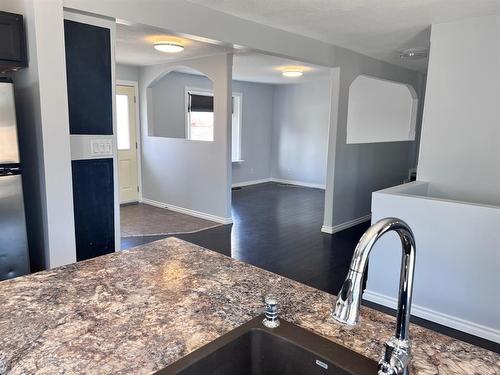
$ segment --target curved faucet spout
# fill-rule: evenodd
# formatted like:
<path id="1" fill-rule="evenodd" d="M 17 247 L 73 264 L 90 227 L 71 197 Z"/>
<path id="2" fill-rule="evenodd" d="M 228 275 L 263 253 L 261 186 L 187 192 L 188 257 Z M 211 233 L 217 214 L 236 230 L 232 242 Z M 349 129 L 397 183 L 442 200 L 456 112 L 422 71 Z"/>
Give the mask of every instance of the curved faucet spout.
<path id="1" fill-rule="evenodd" d="M 414 236 L 410 228 L 403 220 L 395 218 L 385 218 L 372 225 L 362 236 L 355 249 L 347 277 L 339 293 L 332 317 L 343 324 L 354 325 L 358 322 L 362 294 L 363 278 L 371 249 L 379 238 L 389 231 L 394 231 L 400 236 L 403 252 L 402 257 L 398 301 L 398 307 L 395 338 L 386 345 L 386 354 L 379 365 L 382 371 L 389 366 L 388 362 L 391 357 L 396 363 L 400 358 L 393 359 L 402 349 L 405 359 L 395 367 L 391 366 L 391 372 L 380 372 L 391 374 L 407 374 L 407 366 L 410 358 L 409 337 L 409 328 L 416 250 Z M 397 343 L 401 343 L 399 348 L 393 348 Z"/>

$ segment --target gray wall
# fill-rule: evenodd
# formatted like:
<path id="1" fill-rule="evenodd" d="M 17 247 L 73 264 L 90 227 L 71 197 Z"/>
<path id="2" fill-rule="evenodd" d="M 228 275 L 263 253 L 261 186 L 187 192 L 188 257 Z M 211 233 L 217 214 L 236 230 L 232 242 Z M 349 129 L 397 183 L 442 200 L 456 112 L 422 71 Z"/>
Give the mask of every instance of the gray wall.
<path id="1" fill-rule="evenodd" d="M 272 178 L 303 182 L 321 186 L 325 186 L 327 149 L 330 106 L 330 79 L 323 79 L 302 84 L 274 85 L 236 81 L 232 82 L 233 92 L 242 94 L 242 113 L 241 158 L 245 161 L 232 164 L 232 184 Z M 177 72 L 171 72 L 153 85 L 151 92 L 152 102 L 151 111 L 153 120 L 152 135 L 162 137 L 185 138 L 185 87 L 212 89 L 212 83 L 207 77 Z"/>
<path id="2" fill-rule="evenodd" d="M 230 160 L 231 86 L 232 54 L 211 56 L 183 61 L 183 65 L 206 74 L 213 81 L 215 98 L 214 109 L 214 142 L 191 141 L 184 139 L 160 137 L 151 135 L 152 120 L 146 110 L 141 111 L 142 149 L 142 168 L 143 198 L 159 202 L 170 207 L 201 215 L 207 218 L 224 223 L 231 223 L 231 164 Z M 179 64 L 168 63 L 140 68 L 140 99 L 142 108 L 147 108 L 147 89 L 167 73 L 177 68 Z"/>
<path id="3" fill-rule="evenodd" d="M 233 163 L 232 168 L 233 173 L 232 178 L 233 183 L 265 179 L 271 177 L 271 146 L 273 111 L 273 86 L 266 84 L 232 81 L 233 92 L 242 94 L 242 145 L 241 153 L 244 163 Z M 154 121 L 153 132 L 154 136 L 185 138 L 185 87 L 189 87 L 205 89 L 212 89 L 212 82 L 206 77 L 176 72 L 170 72 L 155 84 L 152 90 L 153 104 L 152 112 Z"/>
<path id="4" fill-rule="evenodd" d="M 178 138 L 186 138 L 185 97 L 185 88 L 189 87 L 213 90 L 213 85 L 211 80 L 205 76 L 201 76 L 176 72 L 170 72 L 162 78 L 151 87 L 152 109 L 151 113 L 153 121 L 152 133 L 151 135 L 163 137 Z"/>
<path id="5" fill-rule="evenodd" d="M 233 174 L 232 179 L 233 183 L 265 179 L 271 177 L 271 145 L 273 113 L 273 86 L 267 84 L 233 81 L 233 92 L 242 93 L 242 133 L 241 138 L 242 144 L 241 157 L 245 162 L 233 165 L 232 170 Z"/>
<path id="6" fill-rule="evenodd" d="M 115 74 L 116 80 L 134 81 L 137 82 L 139 81 L 139 67 L 130 65 L 120 64 L 116 64 L 115 67 Z"/>
<path id="7" fill-rule="evenodd" d="M 326 179 L 328 136 L 330 120 L 331 80 L 327 78 L 322 78 L 310 82 L 299 84 L 276 85 L 274 92 L 274 113 L 272 147 L 272 177 L 292 181 L 298 181 L 325 187 Z"/>
<path id="8" fill-rule="evenodd" d="M 346 144 L 347 111 L 349 87 L 352 82 L 358 75 L 363 74 L 410 84 L 414 87 L 420 100 L 422 96 L 423 74 L 382 62 L 342 48 L 336 48 L 335 59 L 337 64 L 340 68 L 340 81 L 333 83 L 339 85 L 339 103 L 333 103 L 332 116 L 336 112 L 337 120 L 336 131 L 330 131 L 329 146 L 328 169 L 333 171 L 329 176 L 327 183 L 324 226 L 335 226 L 365 216 L 371 212 L 371 193 L 384 188 L 400 184 L 407 176 L 409 168 L 414 167 L 416 155 L 416 141 L 363 144 Z M 419 102 L 417 129 L 418 134 L 421 120 L 422 102 Z"/>
<path id="9" fill-rule="evenodd" d="M 420 129 L 424 75 L 398 67 L 343 49 L 337 49 L 337 60 L 340 66 L 340 78 L 325 79 L 303 84 L 283 85 L 271 85 L 234 81 L 232 91 L 243 93 L 242 154 L 243 163 L 232 165 L 232 184 L 272 178 L 304 182 L 316 185 L 327 185 L 325 200 L 325 226 L 334 226 L 366 215 L 371 212 L 371 192 L 399 184 L 407 177 L 409 169 L 415 166 L 417 142 L 401 142 L 346 145 L 347 104 L 350 84 L 360 73 L 411 84 L 419 96 L 419 115 L 417 121 L 417 140 Z M 210 88 L 210 81 L 205 77 L 181 73 L 170 73 L 179 86 L 180 102 L 174 107 L 179 110 L 177 123 L 184 125 L 184 86 Z M 133 80 L 135 67 L 117 66 L 117 79 Z M 166 109 L 166 101 L 162 99 L 154 108 Z M 332 98 L 332 90 L 339 90 L 339 99 Z M 162 135 L 162 128 L 155 128 L 155 134 Z M 169 117 L 176 116 L 170 111 Z"/>

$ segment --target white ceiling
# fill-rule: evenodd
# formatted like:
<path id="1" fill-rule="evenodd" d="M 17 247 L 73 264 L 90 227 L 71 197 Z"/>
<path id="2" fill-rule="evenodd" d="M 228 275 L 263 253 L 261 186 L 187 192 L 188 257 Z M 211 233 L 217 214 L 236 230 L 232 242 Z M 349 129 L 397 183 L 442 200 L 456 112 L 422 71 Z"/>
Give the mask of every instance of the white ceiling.
<path id="1" fill-rule="evenodd" d="M 434 23 L 450 22 L 459 19 L 500 13 L 500 0 L 270 0 L 188 0 L 188 1 L 252 21 L 257 22 L 347 48 L 378 59 L 413 69 L 426 70 L 427 59 L 414 61 L 401 60 L 398 52 L 408 48 L 429 47 L 429 26 Z"/>
<path id="2" fill-rule="evenodd" d="M 140 25 L 129 25 L 118 23 L 116 26 L 116 39 L 115 58 L 118 63 L 140 66 L 153 65 L 181 59 L 187 59 L 199 56 L 207 56 L 232 50 L 232 48 L 207 43 L 172 35 L 153 28 Z M 153 43 L 161 40 L 174 40 L 182 43 L 185 47 L 184 51 L 174 54 L 169 54 L 158 51 L 153 48 Z"/>
<path id="3" fill-rule="evenodd" d="M 231 48 L 205 42 L 184 38 L 180 38 L 172 35 L 159 32 L 155 29 L 140 25 L 117 24 L 115 58 L 118 63 L 139 66 L 145 66 L 187 59 L 197 57 L 213 55 L 219 53 L 232 50 Z M 277 84 L 299 83 L 327 76 L 331 73 L 329 68 L 304 63 L 288 59 L 255 53 L 243 52 L 235 50 L 233 61 L 233 79 L 242 81 Z M 163 39 L 171 40 L 176 38 L 186 46 L 182 53 L 170 54 L 157 51 L 152 47 L 154 42 Z M 286 67 L 300 67 L 304 72 L 304 76 L 297 78 L 287 78 L 282 76 L 281 71 Z M 198 73 L 188 68 L 182 68 L 177 71 L 194 74 Z"/>
<path id="4" fill-rule="evenodd" d="M 292 60 L 266 55 L 254 53 L 243 53 L 241 54 L 235 54 L 233 60 L 233 79 L 243 81 L 264 83 L 273 84 L 281 84 L 300 83 L 329 76 L 332 70 L 329 68 L 304 63 Z M 281 73 L 286 67 L 300 67 L 304 72 L 303 77 L 293 78 L 283 77 Z"/>

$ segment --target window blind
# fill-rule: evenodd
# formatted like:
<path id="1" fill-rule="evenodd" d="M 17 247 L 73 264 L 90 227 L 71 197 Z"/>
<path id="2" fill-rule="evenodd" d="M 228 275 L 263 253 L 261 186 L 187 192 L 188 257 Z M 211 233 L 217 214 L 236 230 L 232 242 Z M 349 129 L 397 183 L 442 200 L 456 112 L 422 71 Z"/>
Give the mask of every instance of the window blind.
<path id="1" fill-rule="evenodd" d="M 205 95 L 201 95 L 189 93 L 189 112 L 214 112 L 214 100 L 213 96 Z"/>

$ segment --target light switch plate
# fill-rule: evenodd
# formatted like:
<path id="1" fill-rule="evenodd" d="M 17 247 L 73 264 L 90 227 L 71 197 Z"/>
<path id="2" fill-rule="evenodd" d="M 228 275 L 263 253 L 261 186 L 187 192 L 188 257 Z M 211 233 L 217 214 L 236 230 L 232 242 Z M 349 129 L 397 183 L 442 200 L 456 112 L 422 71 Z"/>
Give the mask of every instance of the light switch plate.
<path id="1" fill-rule="evenodd" d="M 91 139 L 90 144 L 90 152 L 92 157 L 114 156 L 113 155 L 112 139 Z"/>

